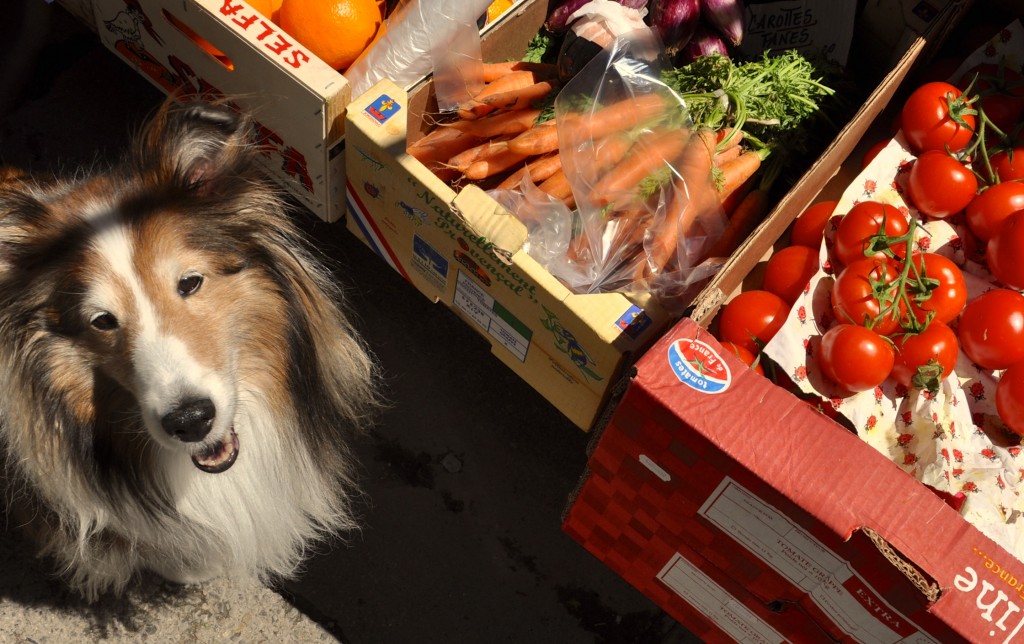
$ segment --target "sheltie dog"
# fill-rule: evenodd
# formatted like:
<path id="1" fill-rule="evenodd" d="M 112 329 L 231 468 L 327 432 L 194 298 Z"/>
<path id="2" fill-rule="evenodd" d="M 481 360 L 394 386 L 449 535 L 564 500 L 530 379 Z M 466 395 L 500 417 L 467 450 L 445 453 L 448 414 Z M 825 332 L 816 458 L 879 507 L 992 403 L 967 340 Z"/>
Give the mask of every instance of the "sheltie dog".
<path id="1" fill-rule="evenodd" d="M 364 430 L 377 402 L 374 361 L 347 316 L 339 287 L 258 168 L 249 119 L 224 105 L 168 102 L 140 133 L 133 153 L 119 169 L 42 183 L 10 170 L 0 172 L 0 468 L 10 515 L 27 528 L 73 587 L 90 599 L 122 591 L 137 573 L 146 569 L 178 583 L 196 583 L 221 574 L 269 579 L 292 576 L 314 542 L 357 528 L 352 433 Z"/>

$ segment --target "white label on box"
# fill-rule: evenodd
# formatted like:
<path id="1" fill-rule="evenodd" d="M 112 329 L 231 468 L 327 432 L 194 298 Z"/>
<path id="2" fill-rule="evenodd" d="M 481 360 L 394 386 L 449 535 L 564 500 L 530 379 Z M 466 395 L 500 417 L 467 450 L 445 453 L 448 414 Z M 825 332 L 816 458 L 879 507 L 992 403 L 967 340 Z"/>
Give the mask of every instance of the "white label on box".
<path id="1" fill-rule="evenodd" d="M 489 295 L 464 272 L 459 269 L 457 277 L 453 304 L 478 324 L 492 337 L 511 352 L 521 361 L 525 361 L 533 333 L 503 306 Z"/>
<path id="2" fill-rule="evenodd" d="M 782 513 L 727 476 L 698 512 L 737 541 L 774 570 L 808 594 L 818 607 L 830 617 L 837 626 L 859 642 L 886 644 L 901 642 L 935 642 L 883 599 L 850 565 Z"/>
<path id="3" fill-rule="evenodd" d="M 786 642 L 785 638 L 702 571 L 677 552 L 669 561 L 656 577 L 664 583 L 695 609 L 724 631 L 738 642 L 765 643 Z"/>

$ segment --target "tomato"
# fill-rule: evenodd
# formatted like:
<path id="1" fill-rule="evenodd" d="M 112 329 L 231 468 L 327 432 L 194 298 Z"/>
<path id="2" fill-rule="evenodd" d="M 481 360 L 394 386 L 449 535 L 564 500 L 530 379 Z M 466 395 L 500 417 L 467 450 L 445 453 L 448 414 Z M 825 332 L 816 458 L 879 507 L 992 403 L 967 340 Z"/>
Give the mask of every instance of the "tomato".
<path id="1" fill-rule="evenodd" d="M 1008 289 L 992 289 L 969 302 L 962 313 L 958 325 L 958 339 L 965 354 L 980 367 L 994 370 L 1006 368 L 1013 364 L 1024 360 L 1024 295 Z"/>
<path id="2" fill-rule="evenodd" d="M 725 351 L 736 356 L 756 373 L 760 375 L 764 375 L 764 371 L 758 359 L 758 356 L 744 347 L 732 342 L 722 341 L 720 343 Z"/>
<path id="3" fill-rule="evenodd" d="M 892 346 L 887 340 L 871 330 L 858 325 L 840 324 L 829 329 L 822 337 L 820 345 L 816 353 L 818 364 L 826 378 L 843 388 L 853 392 L 870 390 L 883 382 L 889 375 L 893 367 L 895 356 Z"/>
<path id="4" fill-rule="evenodd" d="M 960 84 L 965 87 L 974 79 L 973 92 L 979 96 L 980 107 L 991 122 L 1004 133 L 1010 134 L 1024 115 L 1024 76 L 1008 67 L 991 63 L 983 63 L 977 65 L 964 74 Z"/>
<path id="5" fill-rule="evenodd" d="M 997 412 L 1000 418 L 1010 430 L 1024 436 L 1024 363 L 1015 363 L 1006 369 L 1002 374 L 996 388 L 995 400 Z"/>
<path id="6" fill-rule="evenodd" d="M 944 150 L 948 147 L 949 151 L 955 153 L 965 148 L 972 138 L 976 123 L 975 115 L 963 113 L 968 106 L 965 102 L 960 89 L 948 82 L 930 82 L 922 85 L 913 91 L 904 104 L 900 115 L 902 130 L 913 151 L 918 154 L 928 150 Z"/>
<path id="7" fill-rule="evenodd" d="M 974 197 L 979 186 L 975 174 L 956 158 L 942 151 L 929 150 L 923 153 L 912 164 L 907 177 L 907 189 L 910 200 L 921 213 L 931 217 L 944 218 L 963 210 Z"/>
<path id="8" fill-rule="evenodd" d="M 1005 286 L 1019 290 L 1024 289 L 1024 210 L 1019 210 L 1009 215 L 1001 224 L 997 232 L 989 239 L 986 249 L 986 257 L 989 270 L 996 279 Z"/>
<path id="9" fill-rule="evenodd" d="M 990 186 L 977 195 L 967 206 L 965 210 L 968 227 L 974 235 L 983 241 L 990 239 L 995 233 L 1004 219 L 1013 212 L 1024 209 L 1024 182 L 1011 181 Z"/>
<path id="10" fill-rule="evenodd" d="M 937 390 L 941 381 L 952 373 L 959 353 L 959 345 L 956 334 L 944 322 L 932 321 L 921 333 L 897 335 L 894 339 L 896 355 L 891 375 L 893 379 L 905 386 L 933 391 Z"/>
<path id="11" fill-rule="evenodd" d="M 825 226 L 833 214 L 837 203 L 836 201 L 821 201 L 811 205 L 793 221 L 790 238 L 790 244 L 810 247 L 818 249 L 823 241 Z"/>
<path id="12" fill-rule="evenodd" d="M 807 285 L 812 276 L 816 273 L 819 267 L 819 250 L 805 246 L 789 246 L 779 250 L 770 257 L 765 267 L 762 285 L 764 289 L 776 294 L 789 304 L 793 304 Z"/>
<path id="13" fill-rule="evenodd" d="M 895 237 L 908 233 L 909 227 L 906 217 L 894 206 L 873 201 L 864 201 L 855 205 L 840 219 L 834 238 L 833 254 L 840 264 L 846 265 L 869 256 L 874 257 L 886 257 L 883 248 L 890 248 L 899 255 L 906 249 L 903 242 L 890 246 L 878 240 L 872 241 L 872 237 L 881 233 L 884 225 L 884 234 Z M 873 249 L 871 253 L 866 252 Z"/>
<path id="14" fill-rule="evenodd" d="M 1024 147 L 1020 146 L 1007 150 L 1003 150 L 993 154 L 990 158 L 993 174 L 1002 182 L 1024 179 Z"/>
<path id="15" fill-rule="evenodd" d="M 934 312 L 932 320 L 949 324 L 960 314 L 967 301 L 967 288 L 962 271 L 951 259 L 935 253 L 919 252 L 913 255 L 914 264 L 917 268 L 916 275 L 912 267 L 909 275 L 913 280 L 918 273 L 927 278 L 937 280 L 938 284 L 933 286 L 917 285 L 908 285 L 907 292 L 911 300 L 910 310 L 918 321 L 925 322 L 929 313 Z M 927 293 L 931 293 L 927 298 L 917 299 Z"/>
<path id="16" fill-rule="evenodd" d="M 739 294 L 726 304 L 719 317 L 719 340 L 732 342 L 755 354 L 759 353 L 762 347 L 767 344 L 783 325 L 789 312 L 789 306 L 779 296 L 764 290 L 750 290 Z"/>
<path id="17" fill-rule="evenodd" d="M 897 304 L 884 317 L 880 317 L 883 306 L 890 305 L 895 298 L 895 287 L 890 285 L 898 276 L 899 272 L 895 263 L 890 259 L 863 258 L 844 268 L 837 277 L 831 289 L 831 302 L 834 315 L 839 322 L 866 326 L 870 325 L 878 334 L 888 335 L 899 329 L 903 309 Z"/>

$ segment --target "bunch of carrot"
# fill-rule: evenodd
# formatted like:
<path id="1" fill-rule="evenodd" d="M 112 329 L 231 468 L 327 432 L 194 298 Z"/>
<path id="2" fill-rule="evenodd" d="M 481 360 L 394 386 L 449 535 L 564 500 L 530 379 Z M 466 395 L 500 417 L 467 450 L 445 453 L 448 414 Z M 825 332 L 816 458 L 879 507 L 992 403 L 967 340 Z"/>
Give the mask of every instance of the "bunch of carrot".
<path id="1" fill-rule="evenodd" d="M 518 189 L 525 176 L 542 191 L 564 202 L 570 209 L 583 208 L 601 212 L 604 220 L 617 226 L 619 243 L 638 247 L 652 223 L 649 182 L 674 183 L 674 198 L 668 205 L 668 216 L 660 219 L 662 229 L 646 237 L 658 240 L 638 278 L 647 278 L 670 267 L 680 235 L 685 235 L 699 208 L 722 208 L 730 219 L 725 234 L 713 251 L 727 255 L 766 213 L 768 195 L 755 184 L 763 153 L 744 148 L 742 130 L 725 129 L 715 132 L 669 125 L 663 115 L 677 108 L 664 93 L 641 94 L 580 112 L 547 119 L 538 102 L 549 100 L 559 91 L 554 65 L 518 62 L 484 64 L 484 86 L 473 98 L 460 105 L 453 119 L 438 123 L 434 129 L 407 147 L 409 153 L 442 179 L 453 183 L 474 182 L 487 189 Z M 560 138 L 574 150 L 588 149 L 590 163 L 585 167 L 568 167 L 559 151 Z M 585 194 L 575 194 L 571 185 L 590 186 Z"/>

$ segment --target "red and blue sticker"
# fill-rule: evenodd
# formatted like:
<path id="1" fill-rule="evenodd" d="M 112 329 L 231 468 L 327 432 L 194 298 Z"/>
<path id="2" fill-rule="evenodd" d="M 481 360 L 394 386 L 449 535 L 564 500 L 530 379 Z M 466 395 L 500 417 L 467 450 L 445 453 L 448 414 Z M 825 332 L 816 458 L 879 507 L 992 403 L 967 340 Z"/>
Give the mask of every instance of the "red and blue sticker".
<path id="1" fill-rule="evenodd" d="M 374 119 L 377 123 L 382 124 L 396 114 L 402 108 L 396 101 L 387 95 L 381 95 L 365 108 L 364 112 Z"/>
<path id="2" fill-rule="evenodd" d="M 716 350 L 702 341 L 690 338 L 682 338 L 672 343 L 668 350 L 668 359 L 671 370 L 681 382 L 702 393 L 715 394 L 725 391 L 731 383 L 731 373 L 728 366 Z"/>

